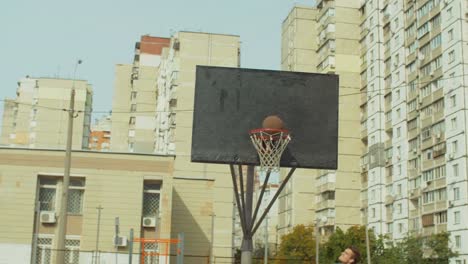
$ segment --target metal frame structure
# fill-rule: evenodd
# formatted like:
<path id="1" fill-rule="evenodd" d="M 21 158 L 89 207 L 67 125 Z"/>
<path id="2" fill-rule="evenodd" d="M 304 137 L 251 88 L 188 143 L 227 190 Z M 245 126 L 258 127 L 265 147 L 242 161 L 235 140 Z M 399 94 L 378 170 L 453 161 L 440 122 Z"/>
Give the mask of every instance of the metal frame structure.
<path id="1" fill-rule="evenodd" d="M 183 250 L 181 246 L 179 244 L 183 242 L 183 238 L 181 239 L 168 239 L 146 238 L 135 238 L 134 237 L 133 242 L 139 242 L 141 250 L 140 261 L 141 264 L 145 264 L 145 257 L 148 256 L 165 256 L 166 258 L 165 263 L 168 264 L 169 262 L 170 250 L 170 246 L 174 244 L 178 245 L 177 250 L 177 256 L 178 260 L 177 263 L 181 263 L 180 262 L 179 260 L 181 256 L 183 259 Z M 165 245 L 164 249 L 164 253 L 152 252 L 146 252 L 145 249 L 145 244 L 147 244 L 148 243 L 152 243 L 163 244 Z"/>
<path id="2" fill-rule="evenodd" d="M 247 178 L 244 190 L 244 180 L 242 168 L 242 165 L 238 165 L 239 174 L 237 175 L 233 164 L 230 164 L 230 169 L 232 178 L 236 201 L 243 233 L 243 239 L 241 249 L 242 254 L 241 259 L 242 264 L 252 264 L 252 257 L 253 245 L 252 238 L 255 233 L 273 205 L 293 174 L 296 168 L 292 167 L 286 177 L 280 185 L 277 191 L 257 221 L 257 216 L 260 208 L 262 199 L 271 173 L 271 169 L 268 170 L 257 202 L 254 209 L 253 206 L 254 178 L 254 166 L 247 166 Z M 240 180 L 238 185 L 237 177 Z"/>

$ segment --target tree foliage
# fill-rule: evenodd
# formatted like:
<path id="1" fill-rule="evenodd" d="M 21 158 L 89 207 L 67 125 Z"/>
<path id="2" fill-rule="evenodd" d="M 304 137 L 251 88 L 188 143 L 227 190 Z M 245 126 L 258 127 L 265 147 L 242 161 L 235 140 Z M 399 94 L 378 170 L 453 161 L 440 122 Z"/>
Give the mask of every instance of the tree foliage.
<path id="1" fill-rule="evenodd" d="M 444 232 L 424 237 L 420 236 L 408 236 L 398 241 L 394 241 L 385 236 L 376 237 L 373 232 L 369 229 L 369 239 L 371 259 L 373 264 L 392 264 L 396 263 L 425 264 L 449 264 L 449 259 L 458 256 L 450 249 L 450 237 L 449 233 Z M 292 261 L 278 261 L 275 263 L 301 263 L 297 260 L 307 260 L 311 263 L 315 263 L 315 231 L 313 227 L 306 227 L 302 225 L 297 225 L 292 232 L 282 237 L 282 239 L 276 259 L 287 259 Z M 351 245 L 355 246 L 360 250 L 361 256 L 361 263 L 367 263 L 365 226 L 354 226 L 344 231 L 337 227 L 333 234 L 329 236 L 326 242 L 320 245 L 320 263 L 335 263 L 343 250 Z"/>
<path id="2" fill-rule="evenodd" d="M 294 227 L 292 232 L 281 237 L 281 243 L 276 258 L 281 259 L 275 263 L 297 263 L 298 260 L 309 260 L 309 262 L 315 258 L 315 242 L 314 233 L 315 235 L 314 227 L 307 227 L 303 225 L 298 225 Z"/>

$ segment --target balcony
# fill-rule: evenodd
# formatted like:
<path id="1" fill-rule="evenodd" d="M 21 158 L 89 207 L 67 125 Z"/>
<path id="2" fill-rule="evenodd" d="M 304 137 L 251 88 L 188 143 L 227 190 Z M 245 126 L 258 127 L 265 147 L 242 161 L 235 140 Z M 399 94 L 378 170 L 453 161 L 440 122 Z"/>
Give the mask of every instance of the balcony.
<path id="1" fill-rule="evenodd" d="M 416 188 L 416 189 L 411 190 L 409 194 L 409 198 L 412 200 L 414 200 L 420 197 L 421 196 L 421 192 L 420 188 Z"/>
<path id="2" fill-rule="evenodd" d="M 385 200 L 385 204 L 392 204 L 394 201 L 394 196 L 392 195 L 386 195 Z"/>
<path id="3" fill-rule="evenodd" d="M 321 210 L 329 208 L 334 208 L 335 206 L 335 200 L 324 200 L 326 201 L 319 202 L 317 205 L 317 210 Z"/>
<path id="4" fill-rule="evenodd" d="M 361 131 L 361 140 L 363 141 L 367 141 L 368 136 L 368 132 L 367 128 L 363 128 Z"/>
<path id="5" fill-rule="evenodd" d="M 419 210 L 417 209 L 413 209 L 415 210 L 410 210 L 409 215 L 410 218 L 418 217 L 419 215 Z"/>
<path id="6" fill-rule="evenodd" d="M 326 191 L 330 191 L 335 190 L 335 184 L 334 182 L 331 182 L 327 183 L 320 185 L 316 187 L 316 192 L 318 193 L 322 193 Z"/>

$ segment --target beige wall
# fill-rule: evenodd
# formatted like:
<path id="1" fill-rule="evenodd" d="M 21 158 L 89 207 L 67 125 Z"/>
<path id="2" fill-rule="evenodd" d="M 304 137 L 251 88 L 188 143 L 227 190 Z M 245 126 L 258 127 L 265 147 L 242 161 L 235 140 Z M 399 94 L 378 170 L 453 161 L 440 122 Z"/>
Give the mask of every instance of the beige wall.
<path id="1" fill-rule="evenodd" d="M 177 106 L 171 109 L 176 113 L 176 124 L 174 140 L 175 144 L 175 151 L 177 158 L 175 162 L 174 173 L 174 178 L 185 178 L 193 180 L 199 179 L 202 181 L 213 180 L 211 190 L 206 193 L 206 201 L 212 203 L 212 210 L 216 216 L 215 221 L 214 256 L 232 257 L 232 218 L 233 194 L 231 177 L 228 165 L 222 165 L 191 163 L 190 158 L 193 115 L 192 111 L 194 102 L 195 75 L 196 65 L 206 65 L 236 67 L 239 63 L 238 53 L 240 44 L 238 36 L 216 34 L 185 32 L 178 32 L 171 43 L 178 40 L 181 49 L 172 51 L 174 58 L 174 65 L 165 65 L 179 72 L 177 79 L 173 81 L 178 85 L 176 94 Z M 186 207 L 195 218 L 202 233 L 198 235 L 202 237 L 202 242 L 208 238 L 211 231 L 210 219 L 206 214 L 200 215 L 200 208 L 192 208 Z M 187 250 L 199 255 L 205 254 L 209 248 L 197 246 L 189 247 L 199 242 L 187 240 Z M 184 222 L 179 225 L 175 223 L 172 230 L 183 230 L 189 228 Z M 189 192 L 180 197 L 187 197 L 187 201 L 192 200 Z M 182 195 L 177 184 L 173 192 Z M 173 210 L 179 210 L 175 205 Z M 195 260 L 193 263 L 202 263 Z M 192 199 L 198 199 L 196 195 Z"/>
<path id="2" fill-rule="evenodd" d="M 91 251 L 95 249 L 98 210 L 96 208 L 102 205 L 99 250 L 106 252 L 114 251 L 113 241 L 115 216 L 120 218 L 120 225 L 121 235 L 127 236 L 131 227 L 135 230 L 135 237 L 139 237 L 143 231 L 141 225 L 143 186 L 144 180 L 154 180 L 162 182 L 161 196 L 161 207 L 160 238 L 171 238 L 172 192 L 172 174 L 174 157 L 168 157 L 90 152 L 73 152 L 71 177 L 85 178 L 85 184 L 83 210 L 81 215 L 69 216 L 67 234 L 80 236 L 81 243 L 80 250 Z M 48 176 L 61 180 L 63 173 L 64 151 L 0 149 L 0 209 L 2 213 L 0 220 L 0 251 L 4 245 L 16 244 L 25 246 L 30 249 L 34 224 L 34 206 L 36 197 L 37 180 L 39 176 Z M 40 230 L 42 234 L 53 234 L 57 231 L 56 224 L 41 224 Z M 128 248 L 118 248 L 121 253 L 128 252 Z M 133 248 L 138 251 L 138 244 Z"/>

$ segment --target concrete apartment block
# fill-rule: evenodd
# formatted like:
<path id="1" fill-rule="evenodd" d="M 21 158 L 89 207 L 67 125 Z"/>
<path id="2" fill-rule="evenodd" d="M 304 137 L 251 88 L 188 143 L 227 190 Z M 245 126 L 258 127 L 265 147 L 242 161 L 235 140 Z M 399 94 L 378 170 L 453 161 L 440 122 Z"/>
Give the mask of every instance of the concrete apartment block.
<path id="1" fill-rule="evenodd" d="M 7 108 L 3 115 L 10 115 L 3 119 L 3 128 L 2 137 L 4 145 L 15 147 L 64 149 L 66 145 L 68 112 L 62 109 L 69 109 L 70 101 L 71 88 L 74 87 L 76 91 L 75 102 L 75 110 L 81 111 L 74 120 L 73 139 L 72 148 L 78 150 L 83 149 L 87 149 L 89 139 L 92 103 L 92 90 L 91 86 L 87 81 L 81 80 L 62 79 L 52 78 L 35 78 L 27 77 L 22 79 L 18 82 L 17 97 L 4 106 Z"/>
<path id="2" fill-rule="evenodd" d="M 120 64 L 116 65 L 115 76 L 115 85 L 112 110 L 112 121 L 110 151 L 120 152 L 153 153 L 154 147 L 154 139 L 157 92 L 157 86 L 156 82 L 158 74 L 158 69 L 161 62 L 161 58 L 162 50 L 169 45 L 170 39 L 148 36 L 142 36 L 139 42 L 135 43 L 135 55 L 132 64 Z"/>
<path id="3" fill-rule="evenodd" d="M 99 240 L 100 262 L 114 262 L 117 249 L 120 262 L 128 261 L 128 245 L 116 248 L 113 243 L 115 234 L 114 217 L 120 217 L 120 236 L 128 238 L 130 229 L 133 228 L 135 237 L 159 238 L 171 238 L 171 217 L 181 218 L 178 214 L 172 215 L 173 187 L 172 173 L 174 157 L 166 156 L 118 154 L 112 153 L 74 151 L 72 160 L 71 181 L 69 196 L 67 235 L 67 248 L 71 250 L 70 255 L 80 263 L 92 263 L 93 259 L 93 252 L 96 248 L 98 213 L 97 207 L 102 207 Z M 57 150 L 31 150 L 4 148 L 0 150 L 0 195 L 2 215 L 0 229 L 2 235 L 0 239 L 0 263 L 30 263 L 34 238 L 34 233 L 38 232 L 38 255 L 46 264 L 53 257 L 56 240 L 57 230 L 55 217 L 59 208 L 64 159 L 64 152 Z M 157 209 L 158 215 L 153 214 L 149 217 L 157 218 L 156 227 L 146 226 L 144 221 L 149 209 Z M 40 213 L 35 214 L 35 205 L 39 203 Z M 138 253 L 139 245 L 134 242 L 134 253 Z M 152 198 L 147 197 L 148 192 L 157 195 Z M 138 263 L 138 256 L 134 255 L 134 261 Z M 199 191 L 205 191 L 202 185 Z M 152 186 L 157 188 L 151 190 Z"/>
<path id="4" fill-rule="evenodd" d="M 330 234 L 337 227 L 344 229 L 361 222 L 360 214 L 360 188 L 359 159 L 363 151 L 363 145 L 360 139 L 359 103 L 360 97 L 358 93 L 360 85 L 359 48 L 359 1 L 343 1 L 318 1 L 315 8 L 299 7 L 294 7 L 283 24 L 282 47 L 282 70 L 289 70 L 336 74 L 340 75 L 338 167 L 337 171 L 319 170 L 299 170 L 294 176 L 281 195 L 280 204 L 279 227 L 288 232 L 292 226 L 299 224 L 311 225 L 316 223 L 316 219 L 322 219 L 318 224 L 323 234 Z M 300 56 L 293 54 L 307 54 L 308 67 L 296 59 Z"/>
<path id="5" fill-rule="evenodd" d="M 205 238 L 199 241 L 207 241 L 206 236 L 211 233 L 211 214 L 215 214 L 214 227 L 216 231 L 213 239 L 215 256 L 229 258 L 233 255 L 233 241 L 232 237 L 233 227 L 233 190 L 230 172 L 228 165 L 191 163 L 190 159 L 193 113 L 196 65 L 205 65 L 235 67 L 239 67 L 239 55 L 240 45 L 238 36 L 192 32 L 179 32 L 172 37 L 170 47 L 162 53 L 168 57 L 163 57 L 159 71 L 158 90 L 158 96 L 157 129 L 155 137 L 155 149 L 157 153 L 175 154 L 177 157 L 174 169 L 174 179 L 180 179 L 212 183 L 212 193 L 204 193 L 204 207 L 201 211 L 195 207 L 181 206 L 175 205 L 173 210 L 183 210 L 195 217 Z M 179 191 L 176 184 L 174 191 L 180 194 L 187 201 L 197 199 L 197 193 Z M 196 246 L 198 239 L 192 242 L 194 247 L 190 249 L 194 254 L 201 255 L 206 254 L 206 247 Z M 181 222 L 172 226 L 174 230 L 190 229 L 190 222 Z M 192 263 L 201 263 L 194 259 Z"/>
<path id="6" fill-rule="evenodd" d="M 468 193 L 466 187 L 468 179 L 466 171 L 466 111 L 464 91 L 467 83 L 466 70 L 468 49 L 466 44 L 468 39 L 466 16 L 468 8 L 466 1 L 457 0 L 449 1 L 416 1 L 369 0 L 361 2 L 361 90 L 363 94 L 361 100 L 362 140 L 366 145 L 366 151 L 362 158 L 362 202 L 365 215 L 363 220 L 378 234 L 385 234 L 397 241 L 409 234 L 427 235 L 443 231 L 450 231 L 453 249 L 459 253 L 459 257 L 452 259 L 450 263 L 464 263 L 468 257 L 468 252 L 462 244 L 468 237 L 466 197 Z"/>

